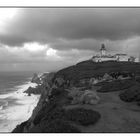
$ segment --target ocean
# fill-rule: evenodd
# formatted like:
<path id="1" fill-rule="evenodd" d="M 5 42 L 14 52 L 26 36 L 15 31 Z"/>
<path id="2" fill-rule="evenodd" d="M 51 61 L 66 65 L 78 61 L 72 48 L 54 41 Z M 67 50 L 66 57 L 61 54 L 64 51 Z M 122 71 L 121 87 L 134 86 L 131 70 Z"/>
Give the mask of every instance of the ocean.
<path id="1" fill-rule="evenodd" d="M 34 87 L 37 85 L 35 84 L 30 82 L 34 72 L 0 72 L 0 132 L 11 132 L 16 126 L 17 125 L 24 121 L 26 121 L 31 115 L 33 110 L 37 103 L 39 99 L 39 95 L 35 95 L 29 96 L 28 97 L 26 93 L 22 93 L 30 86 Z"/>

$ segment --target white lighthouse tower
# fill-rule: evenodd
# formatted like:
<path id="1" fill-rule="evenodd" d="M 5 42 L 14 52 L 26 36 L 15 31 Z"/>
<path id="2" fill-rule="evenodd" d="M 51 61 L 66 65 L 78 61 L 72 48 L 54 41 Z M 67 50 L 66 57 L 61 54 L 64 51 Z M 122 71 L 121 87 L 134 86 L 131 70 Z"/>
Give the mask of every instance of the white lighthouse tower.
<path id="1" fill-rule="evenodd" d="M 100 51 L 101 57 L 106 55 L 106 49 L 104 44 L 102 44 L 101 47 Z"/>

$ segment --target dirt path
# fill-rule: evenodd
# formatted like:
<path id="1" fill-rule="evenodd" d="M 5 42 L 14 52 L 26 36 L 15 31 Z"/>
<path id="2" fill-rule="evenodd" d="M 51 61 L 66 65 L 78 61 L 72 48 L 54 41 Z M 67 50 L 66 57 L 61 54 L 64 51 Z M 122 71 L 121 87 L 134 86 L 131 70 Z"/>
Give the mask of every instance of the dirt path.
<path id="1" fill-rule="evenodd" d="M 81 127 L 82 131 L 85 132 L 140 132 L 140 107 L 135 104 L 131 103 L 126 103 L 120 100 L 119 96 L 118 96 L 120 92 L 112 92 L 108 93 L 98 93 L 101 99 L 100 103 L 96 105 L 77 105 L 79 106 L 88 109 L 92 109 L 97 111 L 100 112 L 101 116 L 101 118 L 93 127 L 93 125 L 86 127 Z"/>

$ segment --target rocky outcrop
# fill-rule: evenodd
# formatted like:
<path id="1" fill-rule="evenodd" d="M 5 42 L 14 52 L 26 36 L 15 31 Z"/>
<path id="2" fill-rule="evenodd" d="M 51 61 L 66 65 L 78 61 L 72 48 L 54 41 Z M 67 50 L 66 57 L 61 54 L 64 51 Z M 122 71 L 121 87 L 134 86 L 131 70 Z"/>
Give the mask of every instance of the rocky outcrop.
<path id="1" fill-rule="evenodd" d="M 35 73 L 34 72 L 33 78 L 31 80 L 32 83 L 35 83 L 40 84 L 41 82 L 40 77 Z"/>
<path id="2" fill-rule="evenodd" d="M 50 73 L 44 73 L 44 74 L 40 76 L 42 83 L 43 84 L 47 86 L 51 86 L 52 85 L 55 74 L 56 73 L 52 72 Z"/>
<path id="3" fill-rule="evenodd" d="M 42 85 L 39 85 L 35 87 L 29 87 L 26 91 L 25 89 L 24 93 L 27 93 L 29 97 L 31 94 L 36 94 L 34 95 L 40 94 L 40 95 L 46 92 L 46 89 L 44 88 L 48 88 Z"/>
<path id="4" fill-rule="evenodd" d="M 37 86 L 35 87 L 30 87 L 26 90 L 23 92 L 26 93 L 30 96 L 32 94 L 38 94 L 42 95 L 46 94 L 47 91 L 48 93 L 48 89 L 49 91 L 51 87 L 52 87 L 54 75 L 56 73 L 44 73 L 40 76 L 39 76 L 36 74 L 35 73 L 31 81 L 31 82 L 36 83 L 37 83 Z"/>

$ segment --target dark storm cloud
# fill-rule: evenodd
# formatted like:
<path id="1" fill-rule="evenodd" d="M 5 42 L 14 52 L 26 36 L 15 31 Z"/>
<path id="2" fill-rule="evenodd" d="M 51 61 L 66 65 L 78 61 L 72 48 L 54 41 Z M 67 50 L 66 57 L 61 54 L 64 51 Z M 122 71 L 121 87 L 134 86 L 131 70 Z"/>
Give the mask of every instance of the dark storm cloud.
<path id="1" fill-rule="evenodd" d="M 140 8 L 31 8 L 27 8 L 25 9 L 19 9 L 17 13 L 13 18 L 6 21 L 4 26 L 0 23 L 0 65 L 2 68 L 2 70 L 40 70 L 47 70 L 49 71 L 54 70 L 74 64 L 80 61 L 86 60 L 90 59 L 93 55 L 98 54 L 102 42 L 106 44 L 107 53 L 126 53 L 130 55 L 138 56 L 139 52 L 140 36 Z"/>
<path id="2" fill-rule="evenodd" d="M 97 40 L 93 39 L 87 39 L 73 40 L 75 39 L 71 40 L 69 40 L 63 39 L 65 40 L 60 39 L 62 40 L 59 40 L 56 42 L 50 44 L 52 48 L 53 47 L 54 49 L 67 50 L 71 50 L 72 48 L 74 49 L 78 48 L 76 49 L 82 50 L 86 48 L 90 50 L 94 48 L 96 50 L 98 49 L 101 44 L 102 41 Z"/>
<path id="3" fill-rule="evenodd" d="M 33 40 L 30 40 L 24 36 L 22 36 L 13 34 L 11 35 L 0 35 L 0 43 L 11 46 L 16 46 L 14 45 L 19 46 L 20 46 L 26 42 L 29 42 Z"/>
<path id="4" fill-rule="evenodd" d="M 57 44 L 53 46 L 55 47 L 63 49 L 63 47 L 70 47 L 75 45 L 75 40 L 79 42 L 76 47 L 79 48 L 82 46 L 82 48 L 87 48 L 91 49 L 92 43 L 89 41 L 89 43 L 82 45 L 84 39 L 85 40 L 97 40 L 95 44 L 95 48 L 100 40 L 112 40 L 114 41 L 119 40 L 123 40 L 135 36 L 139 36 L 140 32 L 140 27 L 139 29 L 140 21 L 140 8 L 76 8 L 35 8 L 31 9 L 27 8 L 28 9 L 20 9 L 15 19 L 9 23 L 6 28 L 6 34 L 0 33 L 0 40 L 1 42 L 10 46 L 19 46 L 26 42 L 30 42 L 34 41 L 44 43 Z M 61 44 L 64 42 L 59 40 L 66 40 L 68 43 Z M 74 42 L 71 46 L 67 41 Z"/>

